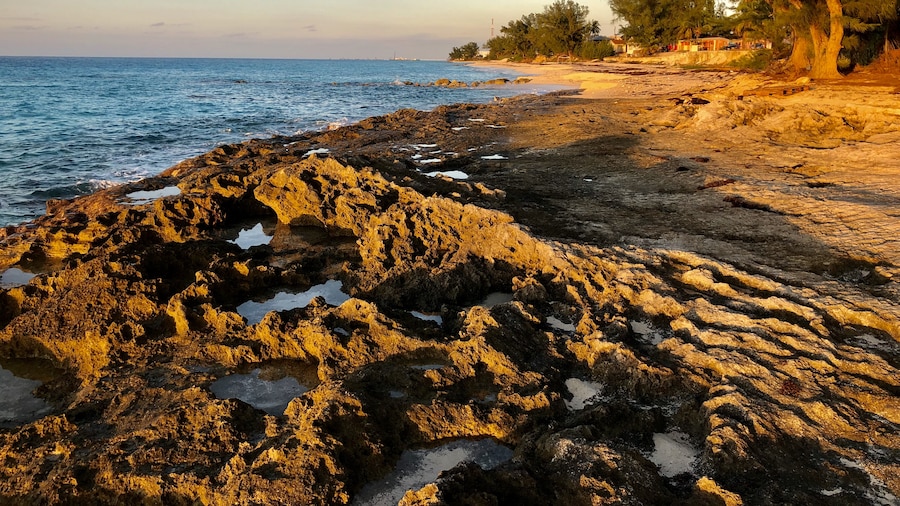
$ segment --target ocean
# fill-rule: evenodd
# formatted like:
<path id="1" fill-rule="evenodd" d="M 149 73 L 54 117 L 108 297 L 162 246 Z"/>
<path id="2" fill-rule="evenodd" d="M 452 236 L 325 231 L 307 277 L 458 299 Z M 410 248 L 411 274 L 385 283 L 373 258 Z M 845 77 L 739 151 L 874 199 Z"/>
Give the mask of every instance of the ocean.
<path id="1" fill-rule="evenodd" d="M 221 144 L 324 129 L 405 108 L 429 110 L 444 104 L 464 102 L 484 103 L 499 97 L 548 91 L 519 85 L 461 88 L 410 86 L 403 82 L 428 83 L 443 78 L 468 82 L 520 75 L 512 70 L 492 69 L 439 61 L 100 58 L 0 57 L 0 226 L 20 223 L 44 214 L 47 199 L 70 198 L 103 188 L 155 175 L 182 160 L 201 154 Z"/>

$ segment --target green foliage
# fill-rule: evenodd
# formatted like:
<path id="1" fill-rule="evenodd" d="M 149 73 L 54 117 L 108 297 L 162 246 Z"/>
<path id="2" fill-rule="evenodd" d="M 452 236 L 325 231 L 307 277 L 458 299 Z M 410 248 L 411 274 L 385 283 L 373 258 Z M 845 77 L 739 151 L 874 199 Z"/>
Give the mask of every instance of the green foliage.
<path id="1" fill-rule="evenodd" d="M 536 14 L 524 15 L 520 20 L 513 20 L 500 29 L 501 35 L 488 40 L 487 45 L 490 52 L 488 58 L 495 59 L 509 58 L 515 60 L 529 59 L 534 57 L 536 53 L 534 46 L 532 33 L 536 26 Z"/>
<path id="2" fill-rule="evenodd" d="M 610 0 L 610 6 L 617 19 L 627 23 L 619 29 L 627 39 L 652 50 L 676 42 L 680 39 L 727 34 L 731 29 L 731 21 L 725 14 L 724 6 L 712 0 Z"/>
<path id="3" fill-rule="evenodd" d="M 760 71 L 765 70 L 771 63 L 773 54 L 772 50 L 756 50 L 738 59 L 731 62 L 729 66 L 740 69 Z"/>
<path id="4" fill-rule="evenodd" d="M 488 57 L 492 59 L 530 60 L 538 55 L 551 56 L 563 55 L 572 56 L 579 55 L 585 50 L 582 46 L 594 43 L 590 37 L 599 32 L 599 23 L 588 19 L 589 9 L 571 0 L 556 0 L 553 4 L 547 5 L 542 12 L 525 15 L 519 20 L 513 20 L 500 29 L 501 35 L 489 39 L 486 45 L 490 52 Z"/>
<path id="5" fill-rule="evenodd" d="M 579 5 L 572 0 L 557 0 L 552 4 L 545 6 L 544 11 L 535 16 L 536 25 L 534 41 L 538 52 L 547 55 L 556 55 L 565 54 L 569 56 L 574 56 L 576 48 L 584 42 L 590 39 L 590 36 L 599 31 L 599 24 L 588 20 L 588 7 Z"/>
<path id="6" fill-rule="evenodd" d="M 794 41 L 794 47 L 808 48 L 812 45 L 811 33 L 817 30 L 828 34 L 829 11 L 825 0 L 734 0 L 736 4 L 735 32 L 746 37 L 767 39 L 774 43 L 777 51 L 785 41 Z M 858 63 L 864 64 L 873 61 L 886 49 L 893 45 L 892 40 L 900 34 L 900 0 L 841 0 L 841 17 L 844 30 L 838 62 L 833 62 L 844 70 L 848 70 Z M 824 53 L 812 54 L 813 59 L 822 58 Z"/>
<path id="7" fill-rule="evenodd" d="M 477 42 L 470 42 L 460 47 L 454 47 L 449 54 L 449 58 L 452 60 L 462 60 L 466 61 L 475 59 L 479 52 L 480 47 Z"/>
<path id="8" fill-rule="evenodd" d="M 584 60 L 598 60 L 615 55 L 615 51 L 612 45 L 609 41 L 601 41 L 597 42 L 589 41 L 582 44 L 579 48 L 578 53 L 578 57 Z"/>

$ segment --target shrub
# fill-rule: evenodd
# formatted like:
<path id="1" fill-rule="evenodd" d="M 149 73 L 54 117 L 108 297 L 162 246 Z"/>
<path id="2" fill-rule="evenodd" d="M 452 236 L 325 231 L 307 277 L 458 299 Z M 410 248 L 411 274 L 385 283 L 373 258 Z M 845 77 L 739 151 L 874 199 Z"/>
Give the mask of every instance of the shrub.
<path id="1" fill-rule="evenodd" d="M 580 45 L 578 53 L 579 58 L 586 60 L 601 59 L 606 57 L 615 55 L 615 51 L 612 45 L 609 41 L 601 41 L 599 42 L 589 41 Z"/>
<path id="2" fill-rule="evenodd" d="M 772 50 L 766 49 L 754 51 L 736 60 L 733 61 L 728 65 L 741 69 L 761 71 L 769 67 L 773 57 Z"/>

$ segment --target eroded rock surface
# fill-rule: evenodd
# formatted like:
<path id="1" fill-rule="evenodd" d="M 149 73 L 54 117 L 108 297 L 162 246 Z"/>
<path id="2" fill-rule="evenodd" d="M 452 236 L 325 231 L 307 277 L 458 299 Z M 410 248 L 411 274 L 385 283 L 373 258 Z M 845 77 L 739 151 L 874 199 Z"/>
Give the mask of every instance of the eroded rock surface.
<path id="1" fill-rule="evenodd" d="M 391 472 L 403 452 L 462 438 L 490 439 L 514 451 L 512 459 L 488 468 L 465 463 L 398 499 L 406 504 L 894 504 L 900 494 L 900 315 L 897 286 L 896 230 L 896 182 L 873 197 L 831 207 L 810 193 L 829 191 L 828 204 L 845 197 L 826 184 L 852 167 L 826 172 L 828 154 L 813 153 L 793 130 L 766 134 L 796 145 L 782 154 L 764 153 L 791 170 L 772 170 L 740 150 L 764 141 L 723 144 L 726 134 L 705 129 L 728 118 L 740 135 L 749 124 L 786 124 L 773 116 L 794 110 L 799 132 L 812 132 L 791 103 L 741 103 L 725 84 L 703 105 L 673 105 L 669 97 L 585 102 L 557 96 L 506 101 L 494 106 L 447 106 L 430 113 L 403 111 L 330 132 L 222 147 L 139 184 L 48 206 L 48 216 L 1 232 L 0 265 L 41 274 L 24 284 L 0 290 L 0 356 L 48 358 L 64 372 L 36 390 L 53 407 L 49 416 L 0 431 L 0 502 L 34 503 L 265 504 L 344 504 Z M 210 386 L 223 377 L 251 372 L 261 382 L 291 377 L 304 387 L 282 413 L 270 414 L 239 399 L 217 399 Z M 331 280 L 338 280 L 350 298 L 336 307 L 321 297 L 248 325 L 237 306 L 285 291 L 298 292 Z M 841 135 L 844 124 L 826 127 L 840 139 L 831 156 L 860 139 L 886 139 L 895 129 L 887 120 Z M 244 249 L 232 242 L 239 230 L 274 221 L 272 241 Z M 128 200 L 128 192 L 176 186 L 182 191 L 144 203 Z M 423 175 L 432 165 L 473 175 L 465 182 Z M 493 305 L 480 302 L 493 292 L 512 294 L 511 300 Z M 872 189 L 873 179 L 859 178 L 859 195 Z M 887 161 L 879 173 L 897 174 Z"/>

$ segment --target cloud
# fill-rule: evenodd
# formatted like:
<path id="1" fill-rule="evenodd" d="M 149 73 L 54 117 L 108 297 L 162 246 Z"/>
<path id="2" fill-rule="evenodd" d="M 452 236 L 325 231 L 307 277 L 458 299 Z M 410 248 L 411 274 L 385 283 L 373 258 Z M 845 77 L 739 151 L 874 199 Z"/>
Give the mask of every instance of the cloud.
<path id="1" fill-rule="evenodd" d="M 316 32 L 318 31 L 316 25 L 311 24 L 303 27 L 303 31 L 304 30 L 308 32 Z"/>
<path id="2" fill-rule="evenodd" d="M 152 24 L 149 26 L 155 28 L 162 27 L 163 27 L 167 24 L 164 22 L 158 22 L 156 23 Z"/>

